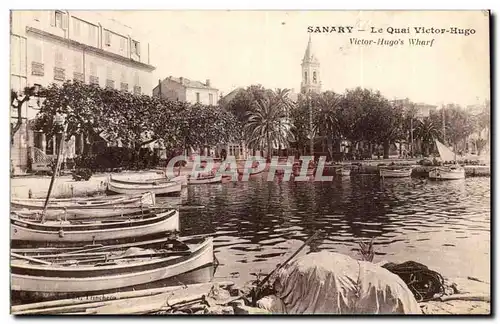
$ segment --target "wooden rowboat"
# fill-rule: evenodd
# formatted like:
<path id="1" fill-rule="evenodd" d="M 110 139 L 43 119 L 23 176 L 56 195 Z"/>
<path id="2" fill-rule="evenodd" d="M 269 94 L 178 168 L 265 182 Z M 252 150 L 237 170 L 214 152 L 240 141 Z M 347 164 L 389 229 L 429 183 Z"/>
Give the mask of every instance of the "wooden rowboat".
<path id="1" fill-rule="evenodd" d="M 48 209 L 75 209 L 82 210 L 116 206 L 125 207 L 132 207 L 151 206 L 155 205 L 155 194 L 152 192 L 145 192 L 142 193 L 128 196 L 126 195 L 118 197 L 107 197 L 87 199 L 87 198 L 51 199 L 48 204 Z M 42 210 L 46 199 L 11 199 L 11 206 L 14 208 L 33 210 Z"/>
<path id="2" fill-rule="evenodd" d="M 212 237 L 198 240 L 192 243 L 171 240 L 164 237 L 163 242 L 140 242 L 141 245 L 116 247 L 108 246 L 98 251 L 81 250 L 76 253 L 70 253 L 36 256 L 32 254 L 24 255 L 16 253 L 11 253 L 11 289 L 13 293 L 13 299 L 28 299 L 32 300 L 84 296 L 139 289 L 153 285 L 164 285 L 167 280 L 181 275 L 185 276 L 196 270 L 212 266 L 214 262 L 213 240 Z"/>
<path id="3" fill-rule="evenodd" d="M 47 220 L 92 220 L 99 219 L 99 220 L 116 218 L 128 216 L 129 217 L 140 216 L 149 213 L 155 212 L 159 207 L 148 206 L 142 207 L 123 207 L 114 205 L 116 206 L 88 209 L 50 209 L 45 212 L 44 219 Z M 16 210 L 15 214 L 21 219 L 31 220 L 36 219 L 41 219 L 42 215 L 42 211 L 24 210 Z"/>
<path id="4" fill-rule="evenodd" d="M 208 184 L 221 183 L 222 181 L 222 175 L 209 175 L 207 176 L 203 176 L 198 178 L 190 177 L 188 179 L 188 183 L 191 184 Z"/>
<path id="5" fill-rule="evenodd" d="M 435 180 L 455 180 L 464 179 L 465 177 L 465 170 L 463 167 L 459 166 L 446 166 L 444 167 L 439 167 L 435 168 L 430 171 L 429 172 L 429 178 Z"/>
<path id="6" fill-rule="evenodd" d="M 132 184 L 128 184 L 120 183 L 113 181 L 111 177 L 108 182 L 107 187 L 108 192 L 120 194 L 137 194 L 147 192 L 152 192 L 158 196 L 165 195 L 169 195 L 180 194 L 182 188 L 181 183 L 177 182 L 155 183 Z"/>
<path id="7" fill-rule="evenodd" d="M 136 185 L 155 184 L 162 184 L 166 183 L 177 182 L 184 186 L 187 185 L 187 177 L 185 176 L 179 176 L 171 178 L 164 177 L 145 179 L 118 178 L 110 176 L 110 180 L 115 183 L 126 184 Z"/>
<path id="8" fill-rule="evenodd" d="M 170 209 L 166 211 L 158 213 L 150 213 L 134 217 L 127 216 L 118 218 L 108 221 L 103 220 L 99 221 L 94 220 L 85 222 L 81 221 L 53 221 L 41 222 L 33 220 L 25 220 L 15 214 L 11 215 L 11 239 L 13 244 L 17 243 L 22 245 L 24 242 L 39 243 L 59 243 L 109 241 L 130 238 L 143 237 L 159 233 L 179 231 L 179 214 L 177 210 Z"/>
<path id="9" fill-rule="evenodd" d="M 380 176 L 383 178 L 399 178 L 410 177 L 412 172 L 412 168 L 380 168 Z"/>

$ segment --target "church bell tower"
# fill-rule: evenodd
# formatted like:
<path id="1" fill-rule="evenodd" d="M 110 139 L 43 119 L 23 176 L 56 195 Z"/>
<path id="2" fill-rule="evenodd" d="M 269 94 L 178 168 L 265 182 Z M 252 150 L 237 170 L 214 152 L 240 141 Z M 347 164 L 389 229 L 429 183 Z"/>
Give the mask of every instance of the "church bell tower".
<path id="1" fill-rule="evenodd" d="M 310 92 L 319 93 L 321 92 L 320 70 L 320 64 L 318 60 L 314 54 L 312 48 L 311 35 L 309 35 L 309 39 L 305 53 L 301 64 L 302 72 L 301 93 L 306 93 Z"/>

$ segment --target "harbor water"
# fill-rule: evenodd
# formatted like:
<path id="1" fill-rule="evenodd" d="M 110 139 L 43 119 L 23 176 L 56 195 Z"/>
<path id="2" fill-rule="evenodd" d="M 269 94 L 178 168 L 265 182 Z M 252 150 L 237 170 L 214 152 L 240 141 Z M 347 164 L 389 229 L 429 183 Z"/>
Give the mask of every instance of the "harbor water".
<path id="1" fill-rule="evenodd" d="M 392 262 L 416 261 L 424 264 L 446 277 L 475 277 L 490 283 L 490 178 L 478 177 L 452 181 L 437 182 L 426 179 L 381 179 L 372 175 L 359 175 L 335 179 L 331 182 L 303 182 L 267 181 L 267 173 L 252 177 L 248 182 L 232 182 L 220 184 L 188 186 L 182 195 L 183 205 L 200 206 L 205 208 L 186 208 L 180 211 L 182 235 L 214 233 L 216 257 L 220 263 L 215 274 L 216 278 L 232 280 L 240 284 L 256 278 L 251 273 L 268 273 L 279 263 L 283 261 L 317 230 L 322 230 L 321 234 L 304 252 L 326 250 L 347 254 L 360 260 L 357 241 L 373 239 L 375 251 L 375 262 L 386 260 Z"/>

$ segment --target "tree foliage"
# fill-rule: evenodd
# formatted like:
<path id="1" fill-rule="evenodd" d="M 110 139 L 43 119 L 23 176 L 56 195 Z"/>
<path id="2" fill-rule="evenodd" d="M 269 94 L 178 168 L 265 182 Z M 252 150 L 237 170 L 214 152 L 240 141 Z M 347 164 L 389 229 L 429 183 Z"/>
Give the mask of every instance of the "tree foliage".
<path id="1" fill-rule="evenodd" d="M 11 123 L 10 133 L 13 140 L 14 136 L 20 128 L 22 124 L 22 108 L 24 104 L 29 101 L 32 97 L 36 95 L 35 92 L 36 90 L 34 86 L 32 87 L 25 87 L 23 92 L 19 93 L 11 88 L 10 101 L 10 107 L 16 110 L 17 115 L 15 123 Z"/>
<path id="2" fill-rule="evenodd" d="M 230 113 L 215 106 L 193 105 L 178 101 L 172 101 L 144 95 L 136 95 L 129 92 L 112 89 L 104 89 L 95 85 L 85 84 L 77 82 L 68 81 L 60 86 L 53 84 L 43 90 L 44 102 L 36 117 L 35 128 L 42 131 L 50 137 L 63 129 L 55 121 L 55 116 L 59 114 L 65 117 L 62 127 L 66 129 L 65 137 L 68 141 L 72 136 L 81 134 L 90 139 L 100 136 L 113 143 L 119 143 L 123 146 L 131 148 L 138 152 L 142 146 L 157 140 L 161 141 L 166 148 L 172 150 L 180 147 L 210 145 L 238 137 L 241 133 L 237 119 Z"/>

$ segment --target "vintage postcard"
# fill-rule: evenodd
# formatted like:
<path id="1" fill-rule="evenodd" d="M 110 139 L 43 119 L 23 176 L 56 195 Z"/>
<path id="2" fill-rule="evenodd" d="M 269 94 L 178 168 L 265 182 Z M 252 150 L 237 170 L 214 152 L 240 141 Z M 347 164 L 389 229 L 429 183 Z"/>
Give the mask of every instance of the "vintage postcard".
<path id="1" fill-rule="evenodd" d="M 56 10 L 12 10 L 10 16 L 10 165 L 11 169 L 10 254 L 11 313 L 15 315 L 41 314 L 118 315 L 362 314 L 483 315 L 491 314 L 490 18 L 490 11 L 84 11 L 60 9 Z"/>

